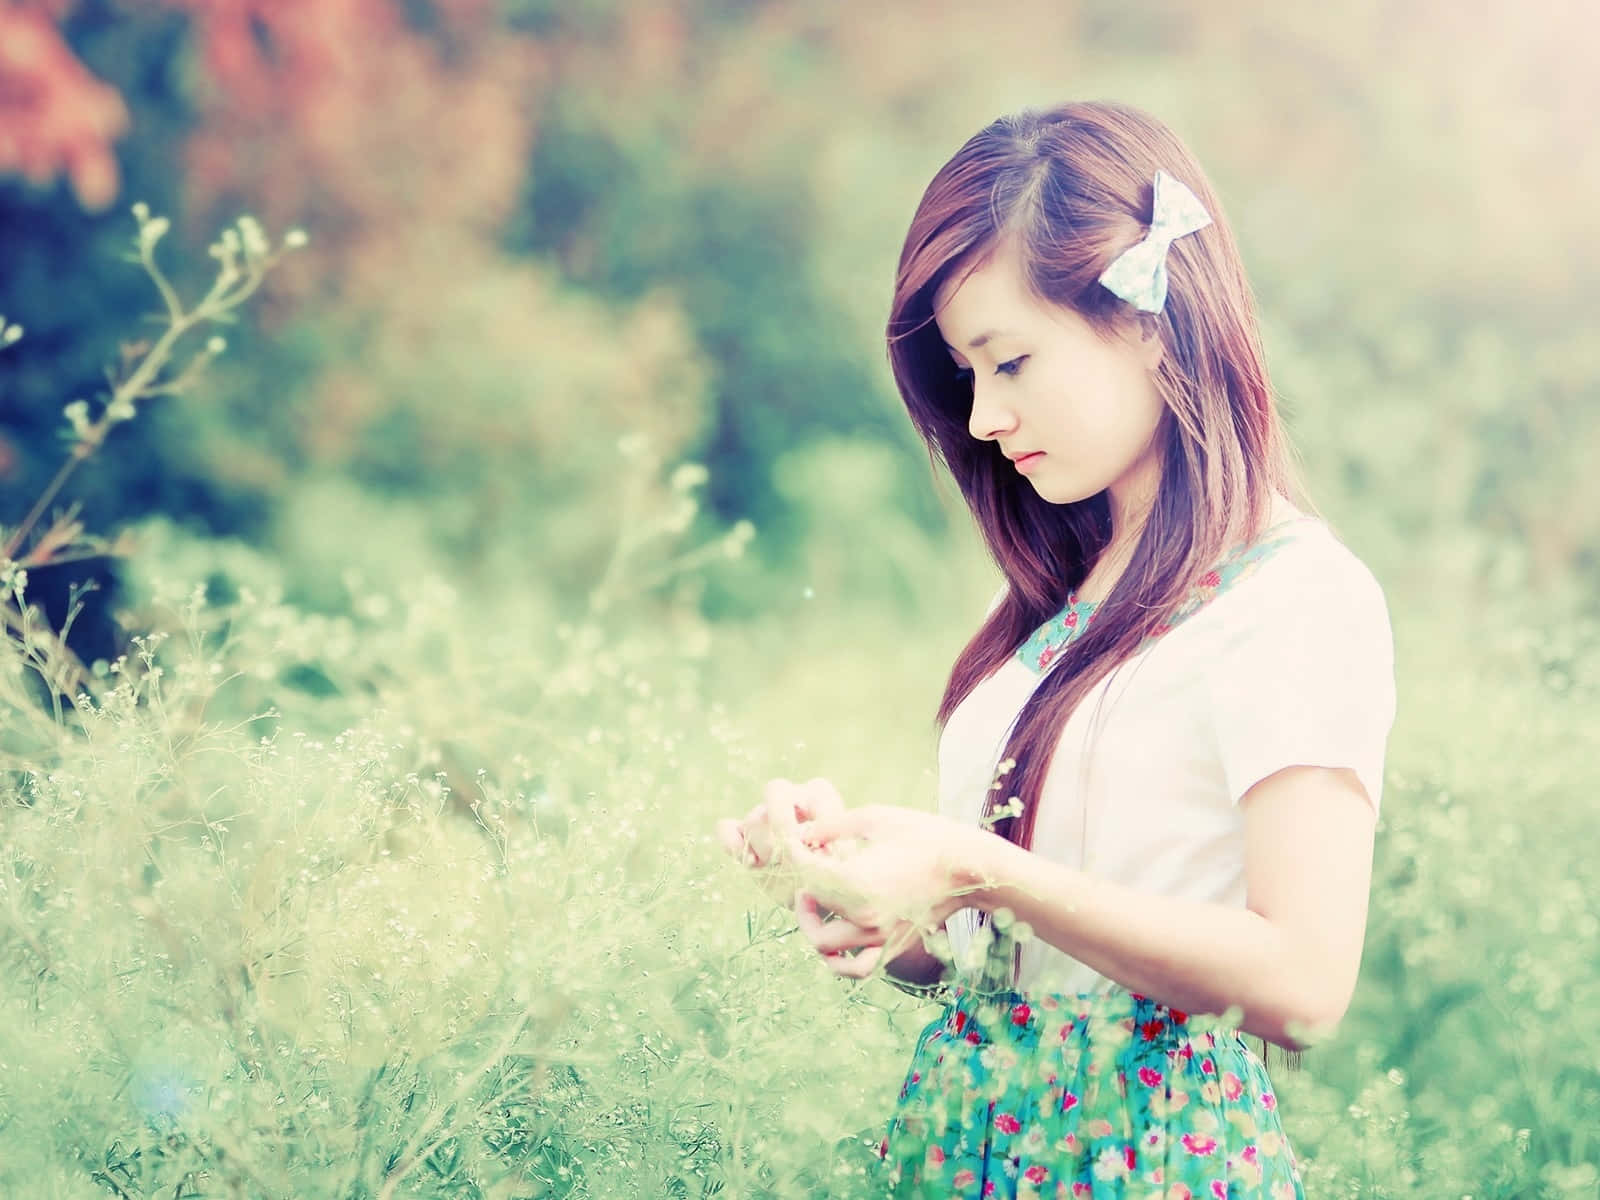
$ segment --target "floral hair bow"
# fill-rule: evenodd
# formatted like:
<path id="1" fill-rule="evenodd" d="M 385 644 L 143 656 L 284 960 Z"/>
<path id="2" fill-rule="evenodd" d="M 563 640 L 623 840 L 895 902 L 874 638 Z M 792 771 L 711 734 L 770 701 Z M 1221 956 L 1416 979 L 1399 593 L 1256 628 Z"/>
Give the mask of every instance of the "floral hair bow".
<path id="1" fill-rule="evenodd" d="M 1212 223 L 1212 219 L 1193 192 L 1180 181 L 1162 170 L 1157 170 L 1154 180 L 1153 213 L 1148 235 L 1122 252 L 1099 277 L 1099 283 L 1140 311 L 1158 313 L 1163 310 L 1168 288 L 1168 280 L 1165 261 L 1168 248 L 1176 238 L 1199 230 Z"/>

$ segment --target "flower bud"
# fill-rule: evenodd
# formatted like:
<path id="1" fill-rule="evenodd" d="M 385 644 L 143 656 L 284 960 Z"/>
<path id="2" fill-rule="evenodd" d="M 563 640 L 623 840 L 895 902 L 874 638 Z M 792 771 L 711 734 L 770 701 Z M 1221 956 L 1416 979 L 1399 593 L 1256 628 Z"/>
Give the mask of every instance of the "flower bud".
<path id="1" fill-rule="evenodd" d="M 709 478 L 709 472 L 701 463 L 685 463 L 676 468 L 668 484 L 674 492 L 687 492 L 698 486 L 703 485 Z"/>
<path id="2" fill-rule="evenodd" d="M 755 527 L 750 521 L 742 519 L 733 525 L 723 540 L 723 551 L 728 559 L 738 559 L 743 555 L 747 546 L 755 537 Z"/>

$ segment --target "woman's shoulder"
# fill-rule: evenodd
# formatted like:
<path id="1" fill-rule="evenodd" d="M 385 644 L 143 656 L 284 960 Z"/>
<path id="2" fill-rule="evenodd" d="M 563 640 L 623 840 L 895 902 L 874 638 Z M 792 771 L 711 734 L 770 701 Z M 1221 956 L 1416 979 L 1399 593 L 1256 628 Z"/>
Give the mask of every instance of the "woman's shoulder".
<path id="1" fill-rule="evenodd" d="M 1240 637 L 1261 638 L 1276 627 L 1309 636 L 1321 629 L 1329 635 L 1359 633 L 1384 641 L 1390 636 L 1388 609 L 1382 586 L 1369 566 L 1319 517 L 1299 514 L 1268 529 L 1246 552 L 1251 562 L 1244 576 L 1213 607 L 1213 625 Z"/>
<path id="2" fill-rule="evenodd" d="M 1323 519 L 1302 513 L 1266 531 L 1258 541 L 1266 549 L 1259 574 L 1263 592 L 1313 602 L 1332 596 L 1383 602 L 1382 587 L 1371 569 Z"/>

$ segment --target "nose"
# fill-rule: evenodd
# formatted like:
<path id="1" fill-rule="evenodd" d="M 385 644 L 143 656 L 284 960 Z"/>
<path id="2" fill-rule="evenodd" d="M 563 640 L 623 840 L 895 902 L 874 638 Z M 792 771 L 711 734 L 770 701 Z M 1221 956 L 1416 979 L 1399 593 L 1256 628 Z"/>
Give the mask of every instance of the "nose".
<path id="1" fill-rule="evenodd" d="M 1015 430 L 1017 419 L 1015 411 L 1009 404 L 1004 403 L 998 389 L 988 386 L 980 377 L 974 380 L 972 407 L 969 416 L 969 432 L 977 440 L 996 440 Z"/>

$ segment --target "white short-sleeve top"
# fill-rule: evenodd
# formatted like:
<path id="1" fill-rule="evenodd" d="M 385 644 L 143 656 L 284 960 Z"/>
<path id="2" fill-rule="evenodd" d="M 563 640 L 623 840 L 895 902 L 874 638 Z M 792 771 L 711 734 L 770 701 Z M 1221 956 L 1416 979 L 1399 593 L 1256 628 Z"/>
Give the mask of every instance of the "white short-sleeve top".
<path id="1" fill-rule="evenodd" d="M 1376 811 L 1381 801 L 1383 759 L 1395 708 L 1392 634 L 1382 591 L 1367 567 L 1319 520 L 1302 516 L 1276 526 L 1257 542 L 1268 549 L 1197 608 L 1094 687 L 1070 717 L 1051 759 L 1034 828 L 1034 852 L 1150 894 L 1245 906 L 1244 817 L 1238 803 L 1255 783 L 1290 765 L 1352 768 Z M 1038 634 L 959 703 L 938 743 L 940 811 L 977 824 L 1013 721 L 1049 666 L 1051 654 Z M 1022 948 L 1020 987 L 1098 993 L 1117 985 L 1036 938 Z M 977 913 L 965 909 L 947 925 L 958 963 L 967 956 Z M 1092 609 L 1071 607 L 1052 622 L 1091 621 Z"/>

